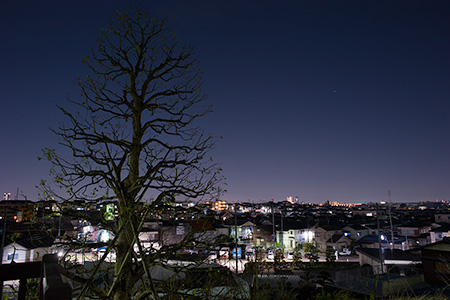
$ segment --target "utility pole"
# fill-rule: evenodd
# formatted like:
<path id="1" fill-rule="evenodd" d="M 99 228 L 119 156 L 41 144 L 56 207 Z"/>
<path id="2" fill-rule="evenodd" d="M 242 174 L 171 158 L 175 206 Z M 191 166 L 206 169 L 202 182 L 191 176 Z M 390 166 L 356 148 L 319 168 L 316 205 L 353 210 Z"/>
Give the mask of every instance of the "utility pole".
<path id="1" fill-rule="evenodd" d="M 390 224 L 391 238 L 392 244 L 391 248 L 393 251 L 394 247 L 394 235 L 392 219 L 392 211 L 391 213 L 392 208 L 392 204 L 390 194 L 390 190 L 388 190 L 388 194 L 389 208 L 389 214 Z"/>
<path id="2" fill-rule="evenodd" d="M 2 235 L 0 253 L 0 265 L 2 264 L 4 252 L 4 247 L 6 232 L 7 206 L 5 202 L 4 212 L 3 223 Z M 2 281 L 0 281 L 0 295 L 3 295 L 3 288 L 4 282 Z"/>
<path id="3" fill-rule="evenodd" d="M 283 214 L 283 210 L 280 211 L 281 217 L 281 247 L 284 253 L 284 251 L 284 223 Z"/>
<path id="4" fill-rule="evenodd" d="M 7 216 L 7 207 L 6 203 L 4 209 L 3 224 L 2 235 L 0 253 L 0 265 L 2 264 L 4 251 L 4 247 L 6 234 Z"/>
<path id="5" fill-rule="evenodd" d="M 237 220 L 237 204 L 236 202 L 234 206 L 235 220 L 235 251 L 236 269 L 236 275 L 238 272 L 238 237 Z"/>
<path id="6" fill-rule="evenodd" d="M 275 221 L 274 208 L 275 210 L 274 205 L 274 204 L 273 202 L 271 207 L 272 213 L 272 217 L 273 233 L 273 251 L 275 251 L 276 238 Z"/>
<path id="7" fill-rule="evenodd" d="M 381 273 L 383 273 L 383 258 L 381 242 L 380 234 L 381 234 L 380 228 L 379 215 L 379 205 L 380 204 L 376 203 L 376 212 L 377 226 L 378 236 L 379 252 L 379 256 L 381 267 Z"/>

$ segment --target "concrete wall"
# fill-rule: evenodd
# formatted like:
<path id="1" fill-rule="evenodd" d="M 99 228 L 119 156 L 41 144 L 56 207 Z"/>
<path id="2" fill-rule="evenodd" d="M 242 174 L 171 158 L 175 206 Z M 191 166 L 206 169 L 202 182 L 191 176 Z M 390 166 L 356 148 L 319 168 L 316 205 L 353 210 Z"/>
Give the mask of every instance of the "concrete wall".
<path id="1" fill-rule="evenodd" d="M 383 296 L 386 295 L 390 295 L 402 292 L 414 285 L 424 282 L 424 276 L 422 275 L 414 275 L 416 276 L 411 276 L 400 278 L 396 278 L 395 280 L 387 281 L 382 281 L 382 286 Z"/>

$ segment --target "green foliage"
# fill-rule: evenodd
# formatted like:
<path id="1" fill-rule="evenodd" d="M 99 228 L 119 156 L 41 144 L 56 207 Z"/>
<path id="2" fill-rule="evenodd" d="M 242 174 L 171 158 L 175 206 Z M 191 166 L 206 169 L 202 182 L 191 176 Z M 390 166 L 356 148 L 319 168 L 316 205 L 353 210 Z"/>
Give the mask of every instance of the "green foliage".
<path id="1" fill-rule="evenodd" d="M 281 279 L 276 282 L 274 286 L 267 284 L 261 285 L 256 287 L 255 289 L 255 285 L 251 290 L 251 299 L 254 300 L 292 300 L 296 299 L 296 291 L 284 276 Z"/>
<path id="2" fill-rule="evenodd" d="M 261 247 L 256 247 L 255 250 L 255 261 L 258 262 L 262 262 L 265 258 L 265 252 L 263 248 Z"/>
<path id="3" fill-rule="evenodd" d="M 335 299 L 333 294 L 331 293 L 329 293 L 324 290 L 321 291 L 321 292 L 316 295 L 316 300 L 333 300 Z"/>
<path id="4" fill-rule="evenodd" d="M 248 262 L 245 264 L 244 273 L 254 274 L 257 274 L 258 272 L 258 268 L 259 262 Z"/>
<path id="5" fill-rule="evenodd" d="M 322 291 L 318 292 L 315 298 L 317 300 L 351 300 L 352 298 L 350 294 L 344 291 L 334 292 L 327 292 L 324 290 L 320 290 Z"/>
<path id="6" fill-rule="evenodd" d="M 243 289 L 236 281 L 230 270 L 226 268 L 208 267 L 210 268 L 194 268 L 181 271 L 185 276 L 179 277 L 174 277 L 168 280 L 158 283 L 157 287 L 162 299 L 236 299 L 242 294 Z M 226 286 L 228 288 L 222 290 L 218 298 L 215 289 Z"/>
<path id="7" fill-rule="evenodd" d="M 319 259 L 319 251 L 317 247 L 314 243 L 308 243 L 310 242 L 306 243 L 305 244 L 305 250 L 307 258 L 309 259 L 311 264 L 315 264 L 318 263 Z"/>
<path id="8" fill-rule="evenodd" d="M 300 268 L 302 265 L 303 264 L 302 259 L 302 253 L 303 245 L 302 243 L 298 243 L 294 249 L 293 254 L 293 264 L 294 268 Z"/>
<path id="9" fill-rule="evenodd" d="M 327 283 L 331 283 L 333 281 L 329 272 L 324 270 L 325 271 L 321 271 L 317 276 L 316 283 L 322 286 L 323 286 Z"/>
<path id="10" fill-rule="evenodd" d="M 285 247 L 285 245 L 280 242 L 275 242 L 275 248 L 280 249 L 284 249 Z"/>
<path id="11" fill-rule="evenodd" d="M 290 283 L 290 282 L 287 281 L 286 277 L 283 277 L 279 280 L 278 280 L 273 291 L 273 293 L 271 293 L 271 299 L 283 300 L 287 299 L 285 300 L 295 299 L 295 291 L 292 287 Z"/>
<path id="12" fill-rule="evenodd" d="M 40 287 L 40 279 L 27 279 L 26 284 L 26 299 L 29 300 L 37 300 L 39 299 Z M 12 284 L 8 284 L 4 286 L 3 294 L 1 299 L 4 300 L 14 299 L 18 299 L 19 287 L 16 283 Z"/>
<path id="13" fill-rule="evenodd" d="M 310 242 L 308 242 L 304 244 L 304 251 L 307 252 L 312 252 L 316 250 L 317 248 L 315 244 Z"/>
<path id="14" fill-rule="evenodd" d="M 270 300 L 272 299 L 270 294 L 272 289 L 273 288 L 269 285 L 268 284 L 262 285 L 255 284 L 251 290 L 251 291 L 250 295 L 252 300 Z"/>
<path id="15" fill-rule="evenodd" d="M 318 253 L 314 252 L 312 254 L 311 252 L 310 259 L 310 263 L 315 264 L 317 264 L 319 261 L 319 257 Z"/>
<path id="16" fill-rule="evenodd" d="M 105 221 L 110 221 L 114 220 L 114 204 L 112 203 L 110 203 L 106 205 L 105 208 L 103 215 Z"/>
<path id="17" fill-rule="evenodd" d="M 282 249 L 278 248 L 275 249 L 274 258 L 274 270 L 277 271 L 283 269 L 283 265 L 285 264 L 284 259 L 284 254 Z"/>
<path id="18" fill-rule="evenodd" d="M 28 279 L 27 282 L 27 294 L 26 299 L 30 299 L 28 300 L 35 299 L 39 299 L 40 285 L 40 280 L 38 279 Z"/>
<path id="19" fill-rule="evenodd" d="M 326 259 L 327 263 L 331 264 L 335 262 L 336 260 L 335 251 L 332 246 L 327 246 L 326 253 Z"/>
<path id="20" fill-rule="evenodd" d="M 315 296 L 316 292 L 316 290 L 313 282 L 313 278 L 314 278 L 310 272 L 305 272 L 301 277 L 301 279 L 296 289 L 297 299 L 301 300 L 304 299 L 311 299 Z"/>

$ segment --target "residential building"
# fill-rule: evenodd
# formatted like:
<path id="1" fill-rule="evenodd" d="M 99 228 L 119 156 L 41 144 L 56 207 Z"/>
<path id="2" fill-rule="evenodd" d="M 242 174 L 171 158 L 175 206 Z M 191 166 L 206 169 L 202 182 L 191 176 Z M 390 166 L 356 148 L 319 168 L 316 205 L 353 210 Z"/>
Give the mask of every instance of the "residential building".
<path id="1" fill-rule="evenodd" d="M 450 214 L 446 213 L 438 213 L 434 214 L 435 221 L 436 223 L 440 223 L 444 222 L 446 223 L 450 223 Z"/>
<path id="2" fill-rule="evenodd" d="M 308 228 L 307 224 L 303 222 L 294 222 L 284 222 L 283 227 L 283 231 L 279 230 L 276 231 L 277 239 L 276 237 L 277 242 L 281 244 L 287 251 L 293 251 L 297 244 L 303 244 L 307 242 L 311 242 L 314 237 L 314 231 Z"/>
<path id="3" fill-rule="evenodd" d="M 450 237 L 450 223 L 440 223 L 435 225 L 438 226 L 430 231 L 430 241 L 431 243 L 435 243 L 443 240 L 444 238 L 449 237 Z"/>
<path id="4" fill-rule="evenodd" d="M 317 246 L 320 251 L 325 252 L 327 247 L 327 243 L 335 234 L 339 234 L 343 235 L 342 228 L 336 226 L 324 225 L 316 228 L 314 232 L 314 240 Z"/>
<path id="5" fill-rule="evenodd" d="M 364 226 L 359 224 L 356 224 L 352 225 L 348 225 L 342 228 L 343 234 L 353 240 L 357 240 L 360 239 L 365 236 L 370 235 L 375 235 L 377 234 L 377 230 L 372 228 L 368 226 Z"/>
<path id="6" fill-rule="evenodd" d="M 348 237 L 346 236 L 341 233 L 339 233 L 332 235 L 328 241 L 327 239 L 326 247 L 331 247 L 336 250 L 341 250 L 345 248 L 349 249 L 353 241 Z"/>
<path id="7" fill-rule="evenodd" d="M 418 247 L 423 246 L 430 243 L 430 231 L 432 230 L 432 226 L 418 221 L 410 221 L 405 224 L 397 226 L 397 231 L 398 236 L 402 236 L 408 239 L 408 248 L 414 248 Z"/>
<path id="8" fill-rule="evenodd" d="M 424 274 L 425 282 L 432 285 L 437 285 L 448 286 L 450 279 L 450 238 L 444 238 L 443 240 L 435 243 L 424 246 L 421 249 L 421 255 L 422 263 Z"/>
<path id="9" fill-rule="evenodd" d="M 51 236 L 44 232 L 37 231 L 31 232 L 32 231 L 17 236 L 6 236 L 3 251 L 2 264 L 8 264 L 14 262 L 18 263 L 23 262 L 29 262 L 42 260 L 43 255 L 54 252 L 56 249 L 53 245 L 54 241 L 54 237 Z"/>

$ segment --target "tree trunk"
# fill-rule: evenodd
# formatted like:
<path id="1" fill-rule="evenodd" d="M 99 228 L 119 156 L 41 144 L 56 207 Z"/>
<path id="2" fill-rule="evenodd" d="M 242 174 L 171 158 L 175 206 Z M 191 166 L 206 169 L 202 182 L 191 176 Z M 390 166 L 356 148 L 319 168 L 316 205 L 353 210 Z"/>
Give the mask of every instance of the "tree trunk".
<path id="1" fill-rule="evenodd" d="M 123 204 L 119 209 L 120 214 L 119 219 L 119 228 L 124 227 L 121 232 L 118 233 L 119 235 L 116 246 L 116 261 L 114 274 L 117 282 L 113 292 L 114 298 L 116 300 L 126 300 L 131 299 L 134 283 L 132 276 L 133 272 L 133 268 L 131 251 L 133 251 L 133 241 L 134 233 L 130 222 L 135 222 L 135 221 L 131 214 L 129 206 Z"/>

